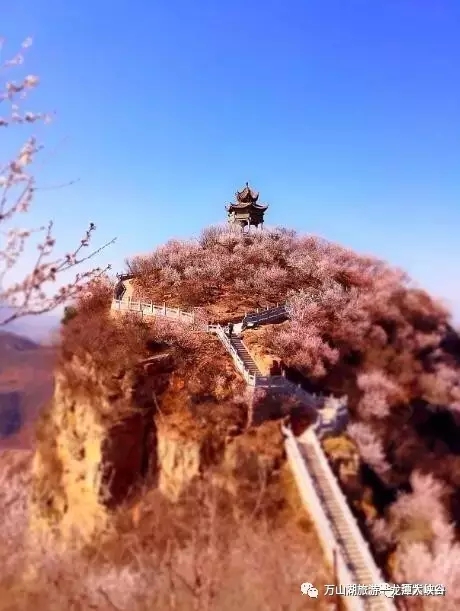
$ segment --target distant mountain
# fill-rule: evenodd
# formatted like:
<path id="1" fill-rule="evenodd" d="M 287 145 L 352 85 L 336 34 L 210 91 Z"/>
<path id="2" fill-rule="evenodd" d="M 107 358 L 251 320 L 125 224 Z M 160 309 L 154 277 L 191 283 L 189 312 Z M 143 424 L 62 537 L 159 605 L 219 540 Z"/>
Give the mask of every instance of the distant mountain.
<path id="1" fill-rule="evenodd" d="M 0 439 L 9 437 L 20 432 L 23 421 L 21 410 L 21 393 L 16 391 L 0 393 Z"/>
<path id="2" fill-rule="evenodd" d="M 53 387 L 53 368 L 55 352 L 52 347 L 40 345 L 28 338 L 4 331 L 0 331 L 0 449 L 7 448 L 29 448 L 33 445 L 34 433 L 34 425 L 42 407 L 52 397 Z"/>
<path id="3" fill-rule="evenodd" d="M 26 337 L 17 334 L 13 332 L 9 332 L 0 328 L 0 364 L 2 363 L 2 359 L 7 357 L 16 355 L 18 353 L 40 349 L 40 345 L 36 342 Z"/>
<path id="4" fill-rule="evenodd" d="M 27 316 L 18 319 L 8 324 L 5 330 L 28 338 L 40 343 L 47 342 L 55 331 L 59 328 L 61 316 L 60 313 L 55 313 L 36 316 Z M 4 306 L 0 306 L 0 321 L 5 320 L 12 309 Z"/>

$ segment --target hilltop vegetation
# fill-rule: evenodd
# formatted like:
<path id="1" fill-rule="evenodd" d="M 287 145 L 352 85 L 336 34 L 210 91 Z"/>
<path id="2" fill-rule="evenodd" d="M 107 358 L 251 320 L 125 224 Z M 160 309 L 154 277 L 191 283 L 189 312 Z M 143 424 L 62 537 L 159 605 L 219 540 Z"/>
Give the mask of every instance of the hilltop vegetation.
<path id="1" fill-rule="evenodd" d="M 289 474 L 285 472 L 282 438 L 278 423 L 266 423 L 255 430 L 246 430 L 248 408 L 244 382 L 235 370 L 227 353 L 216 339 L 193 328 L 158 319 L 148 324 L 135 316 L 113 317 L 109 312 L 112 284 L 97 280 L 76 301 L 74 315 L 62 326 L 57 362 L 59 392 L 40 418 L 35 465 L 30 483 L 32 501 L 59 534 L 59 518 L 77 515 L 72 503 L 81 511 L 71 545 L 61 550 L 50 536 L 24 539 L 26 519 L 24 491 L 10 475 L 5 476 L 4 498 L 0 499 L 9 526 L 0 536 L 1 559 L 5 567 L 0 584 L 0 599 L 7 610 L 13 603 L 25 610 L 44 603 L 49 609 L 76 608 L 148 610 L 153 606 L 166 609 L 254 609 L 304 608 L 298 588 L 305 571 L 319 585 L 330 581 L 312 525 L 299 503 Z M 89 455 L 97 442 L 97 429 L 86 431 L 83 420 L 90 410 L 107 431 L 125 428 L 112 450 L 123 457 L 122 478 L 132 474 L 130 495 L 111 503 L 111 527 L 81 544 L 78 531 L 90 522 L 93 500 L 74 465 L 93 464 Z M 162 465 L 168 460 L 158 448 L 169 450 L 170 466 L 179 479 L 192 468 L 192 479 L 174 502 L 166 496 L 158 481 L 163 473 L 151 464 L 140 481 L 132 468 L 134 451 L 124 452 L 124 448 L 138 447 L 145 441 L 136 437 L 131 416 L 141 411 L 153 417 L 156 441 L 148 446 Z M 193 471 L 194 446 L 200 449 L 199 471 Z M 121 487 L 120 477 L 109 483 L 112 492 Z M 326 609 L 326 601 L 318 601 L 317 609 Z M 4 455 L 3 468 L 9 470 L 8 457 Z"/>
<path id="2" fill-rule="evenodd" d="M 352 422 L 347 433 L 362 457 L 359 485 L 371 493 L 373 514 L 364 525 L 379 559 L 397 582 L 434 582 L 447 586 L 449 598 L 442 601 L 446 610 L 456 608 L 460 582 L 456 525 L 458 518 L 458 412 L 460 405 L 459 372 L 460 341 L 451 325 L 449 313 L 402 272 L 377 259 L 357 254 L 324 240 L 281 229 L 248 234 L 228 228 L 208 228 L 198 240 L 169 242 L 149 255 L 129 261 L 137 297 L 184 308 L 198 308 L 203 318 L 223 321 L 239 317 L 245 311 L 286 301 L 290 317 L 288 321 L 251 331 L 251 345 L 285 360 L 290 374 L 308 390 L 348 396 Z M 219 502 L 214 524 L 211 536 L 201 540 L 203 525 L 192 520 L 198 499 L 194 486 L 178 504 L 170 505 L 148 487 L 137 499 L 143 519 L 136 519 L 135 560 L 131 557 L 133 530 L 129 508 L 119 507 L 122 540 L 117 548 L 110 537 L 104 545 L 106 564 L 100 565 L 93 547 L 88 548 L 88 577 L 76 586 L 72 571 L 67 576 L 69 593 L 93 604 L 88 584 L 104 571 L 104 592 L 120 592 L 108 580 L 115 562 L 125 573 L 117 573 L 120 582 L 141 583 L 155 574 L 155 598 L 166 608 L 174 608 L 163 585 L 173 578 L 179 609 L 199 604 L 218 609 L 246 605 L 248 584 L 258 583 L 261 591 L 274 573 L 278 584 L 283 567 L 262 550 L 269 535 L 272 553 L 284 562 L 302 551 L 309 567 L 314 559 L 319 581 L 325 577 L 316 539 L 298 528 L 289 529 L 277 474 L 265 491 L 269 498 L 257 515 L 259 483 L 248 461 L 242 468 L 239 505 L 246 507 L 238 521 L 224 510 L 234 503 L 224 495 Z M 242 435 L 247 407 L 242 383 L 214 340 L 189 328 L 157 321 L 150 325 L 130 315 L 118 321 L 108 316 L 112 285 L 96 281 L 77 301 L 74 314 L 63 327 L 59 361 L 61 365 L 89 356 L 102 377 L 117 380 L 120 371 L 135 370 L 139 363 L 167 351 L 170 367 L 158 393 L 162 420 L 192 439 L 210 433 L 214 440 L 211 454 L 219 453 L 230 432 L 259 455 L 274 453 L 272 464 L 280 462 L 276 452 L 280 441 L 269 427 L 260 435 Z M 259 608 L 296 608 L 297 592 L 285 574 L 288 598 L 261 598 Z M 226 546 L 224 532 L 239 533 L 228 546 L 228 558 L 222 565 L 214 561 L 220 536 Z M 26 600 L 43 592 L 54 570 L 46 569 L 26 592 Z M 219 597 L 213 585 L 224 571 L 223 587 L 240 591 L 241 598 Z M 154 587 L 142 592 L 139 610 L 151 603 Z M 193 581 L 193 572 L 206 577 L 206 588 Z M 48 431 L 44 420 L 40 429 L 41 443 L 46 442 Z M 171 524 L 157 521 L 163 511 L 171 517 Z M 329 446 L 344 447 L 351 442 L 338 439 Z M 82 378 L 69 379 L 76 389 L 82 388 Z M 216 494 L 214 486 L 206 488 L 207 500 Z M 165 528 L 171 543 L 155 533 Z M 138 558 L 147 563 L 139 573 Z M 247 556 L 241 573 L 243 547 Z M 440 603 L 434 599 L 422 608 Z M 257 565 L 258 578 L 251 569 Z M 94 602 L 96 609 L 105 603 Z"/>
<path id="3" fill-rule="evenodd" d="M 121 508 L 116 517 L 116 528 L 102 539 L 93 540 L 84 550 L 58 547 L 50 537 L 26 538 L 27 521 L 27 492 L 30 457 L 28 453 L 5 451 L 0 462 L 0 507 L 3 519 L 0 534 L 0 559 L 3 565 L 0 580 L 0 611 L 44 609 L 55 611 L 65 609 L 106 611 L 113 610 L 149 611 L 153 609 L 217 609 L 222 611 L 262 609 L 277 611 L 281 608 L 298 610 L 306 608 L 298 587 L 306 575 L 320 587 L 331 580 L 325 571 L 316 538 L 312 532 L 303 532 L 293 524 L 275 530 L 262 520 L 256 521 L 248 517 L 237 520 L 232 516 L 231 505 L 205 482 L 199 484 L 179 503 L 170 503 L 154 490 L 145 490 L 140 503 L 131 511 L 129 507 Z M 320 600 L 315 608 L 326 611 L 327 603 Z"/>
<path id="4" fill-rule="evenodd" d="M 149 255 L 135 258 L 128 263 L 135 276 L 135 291 L 143 298 L 175 305 L 201 307 L 209 318 L 224 320 L 230 312 L 236 317 L 247 310 L 287 301 L 290 317 L 288 321 L 259 331 L 259 343 L 284 360 L 307 390 L 348 395 L 352 422 L 349 429 L 364 462 L 363 478 L 373 489 L 378 516 L 400 525 L 390 541 L 383 538 L 378 518 L 373 524 L 376 544 L 388 554 L 400 547 L 400 557 L 409 552 L 402 531 L 401 520 L 393 517 L 403 503 L 390 510 L 398 492 L 408 493 L 408 498 L 419 498 L 422 489 L 436 510 L 436 519 L 446 527 L 436 529 L 435 521 L 414 502 L 410 505 L 421 514 L 413 520 L 426 524 L 426 528 L 411 530 L 410 544 L 421 544 L 426 553 L 425 566 L 434 566 L 434 557 L 426 546 L 436 540 L 451 545 L 454 529 L 447 524 L 460 522 L 459 414 L 460 410 L 460 339 L 452 327 L 449 311 L 410 280 L 405 273 L 373 257 L 363 256 L 325 240 L 281 229 L 243 234 L 230 228 L 210 227 L 197 240 L 183 241 L 172 240 Z"/>

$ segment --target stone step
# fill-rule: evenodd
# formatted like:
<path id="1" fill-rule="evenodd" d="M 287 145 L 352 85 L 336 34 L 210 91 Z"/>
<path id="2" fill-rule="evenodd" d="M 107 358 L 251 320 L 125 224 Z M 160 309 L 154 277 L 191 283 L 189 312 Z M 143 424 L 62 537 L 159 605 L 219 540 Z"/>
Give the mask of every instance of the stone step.
<path id="1" fill-rule="evenodd" d="M 318 490 L 320 497 L 329 516 L 333 521 L 333 526 L 341 540 L 340 543 L 345 554 L 353 564 L 353 573 L 360 583 L 368 582 L 373 584 L 373 579 L 367 568 L 360 547 L 356 541 L 346 521 L 336 500 L 335 495 L 329 484 L 323 472 L 322 467 L 314 453 L 313 449 L 304 446 L 304 453 L 310 470 L 314 478 L 314 482 Z"/>

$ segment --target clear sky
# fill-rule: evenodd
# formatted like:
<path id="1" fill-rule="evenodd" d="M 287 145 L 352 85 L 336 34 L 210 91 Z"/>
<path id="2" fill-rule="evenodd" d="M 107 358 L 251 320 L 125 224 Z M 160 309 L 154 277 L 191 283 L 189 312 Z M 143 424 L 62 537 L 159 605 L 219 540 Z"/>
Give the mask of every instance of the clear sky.
<path id="1" fill-rule="evenodd" d="M 460 209 L 460 2 L 456 0 L 156 0 L 18 0 L 3 4 L 1 29 L 11 53 L 30 34 L 35 40 L 27 58 L 26 72 L 38 73 L 43 81 L 31 107 L 57 111 L 56 121 L 41 132 L 49 148 L 38 174 L 43 186 L 80 178 L 76 186 L 42 193 L 31 219 L 34 223 L 55 217 L 61 247 L 68 248 L 90 220 L 97 224 L 99 242 L 118 235 L 118 243 L 101 259 L 121 268 L 125 256 L 149 250 L 171 237 L 195 236 L 203 226 L 225 220 L 224 206 L 247 180 L 261 192 L 261 199 L 270 205 L 267 222 L 321 235 L 362 252 L 376 254 L 405 269 L 426 288 L 445 299 L 460 313 L 460 287 L 458 280 Z"/>

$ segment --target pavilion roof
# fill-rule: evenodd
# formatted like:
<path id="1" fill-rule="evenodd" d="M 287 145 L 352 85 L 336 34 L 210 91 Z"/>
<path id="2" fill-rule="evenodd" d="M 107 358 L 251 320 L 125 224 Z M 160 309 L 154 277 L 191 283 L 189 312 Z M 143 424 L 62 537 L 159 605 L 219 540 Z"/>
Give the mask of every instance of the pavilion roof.
<path id="1" fill-rule="evenodd" d="M 231 203 L 225 208 L 229 212 L 236 211 L 243 212 L 247 211 L 251 211 L 266 212 L 268 205 L 259 204 L 254 202 L 244 203 L 246 202 L 237 202 L 235 203 Z"/>
<path id="2" fill-rule="evenodd" d="M 259 196 L 259 192 L 255 191 L 250 187 L 247 181 L 245 187 L 241 191 L 237 191 L 235 194 L 237 201 L 241 203 L 257 202 Z"/>

